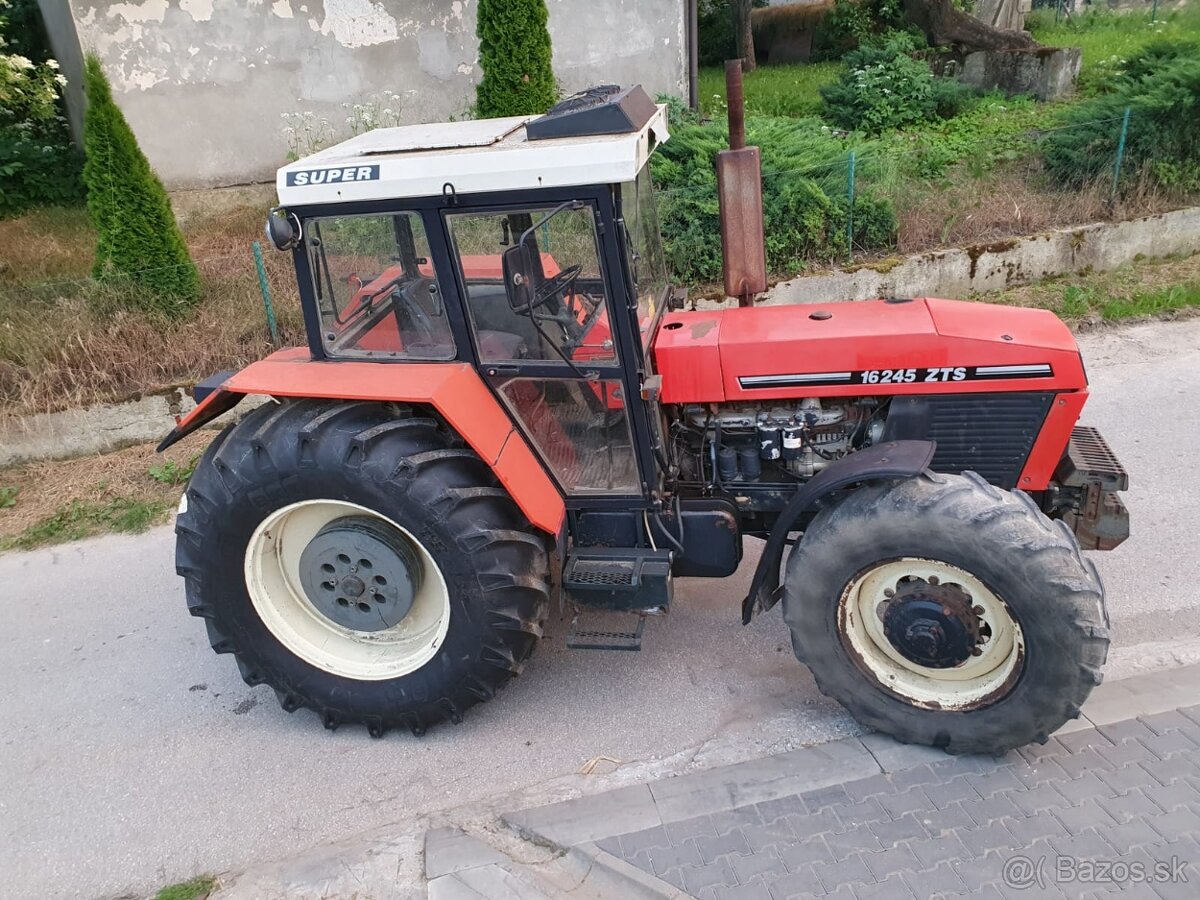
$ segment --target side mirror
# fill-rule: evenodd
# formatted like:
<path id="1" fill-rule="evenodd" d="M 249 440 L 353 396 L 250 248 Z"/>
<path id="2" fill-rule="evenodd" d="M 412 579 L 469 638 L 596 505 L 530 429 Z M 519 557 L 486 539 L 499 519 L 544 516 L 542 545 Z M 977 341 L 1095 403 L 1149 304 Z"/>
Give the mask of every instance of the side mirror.
<path id="1" fill-rule="evenodd" d="M 292 249 L 298 245 L 301 235 L 301 228 L 300 223 L 296 215 L 277 207 L 270 210 L 265 227 L 265 233 L 268 240 L 275 248 L 282 251 Z"/>
<path id="2" fill-rule="evenodd" d="M 505 250 L 502 256 L 502 273 L 509 305 L 513 312 L 528 313 L 533 306 L 534 294 L 531 272 L 533 268 L 527 245 L 518 244 Z"/>

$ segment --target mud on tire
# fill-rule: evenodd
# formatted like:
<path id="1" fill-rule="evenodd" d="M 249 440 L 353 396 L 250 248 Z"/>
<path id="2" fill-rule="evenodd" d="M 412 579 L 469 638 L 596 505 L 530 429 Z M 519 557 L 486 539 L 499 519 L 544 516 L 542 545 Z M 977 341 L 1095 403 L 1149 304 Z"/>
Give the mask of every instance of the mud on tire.
<path id="1" fill-rule="evenodd" d="M 549 608 L 549 566 L 545 538 L 531 526 L 484 462 L 426 410 L 406 406 L 305 400 L 264 405 L 224 432 L 208 448 L 187 488 L 186 504 L 177 521 L 177 572 L 184 578 L 189 612 L 204 619 L 213 650 L 234 655 L 245 683 L 271 685 L 285 711 L 306 707 L 316 711 L 327 728 L 362 722 L 374 737 L 400 725 L 417 734 L 444 718 L 458 722 L 466 708 L 488 699 L 518 672 L 535 647 Z M 249 596 L 243 566 L 251 536 L 268 515 L 293 503 L 320 499 L 352 503 L 387 516 L 412 534 L 432 557 L 445 580 L 450 606 L 449 629 L 435 655 L 418 669 L 400 677 L 369 681 L 342 677 L 310 664 L 288 650 L 264 624 Z"/>
<path id="2" fill-rule="evenodd" d="M 1078 716 L 1083 701 L 1100 681 L 1109 641 L 1102 587 L 1093 563 L 1083 558 L 1072 534 L 1062 523 L 1048 520 L 1025 493 L 1001 491 L 974 474 L 931 475 L 864 486 L 818 514 L 787 562 L 783 612 L 799 659 L 808 665 L 821 691 L 842 703 L 860 723 L 906 742 L 932 745 L 954 752 L 999 752 L 1034 741 L 1042 742 L 1068 719 Z M 968 710 L 939 709 L 913 703 L 888 690 L 851 655 L 839 624 L 838 603 L 859 574 L 882 561 L 907 558 L 943 561 L 973 575 L 1006 604 L 1023 635 L 1025 652 L 1015 683 L 985 704 Z"/>

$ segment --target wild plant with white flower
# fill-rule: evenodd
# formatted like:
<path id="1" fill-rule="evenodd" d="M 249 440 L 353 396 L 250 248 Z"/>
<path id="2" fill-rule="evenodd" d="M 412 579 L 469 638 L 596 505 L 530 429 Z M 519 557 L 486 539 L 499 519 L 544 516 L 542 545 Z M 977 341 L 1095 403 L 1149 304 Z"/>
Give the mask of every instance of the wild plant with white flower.
<path id="1" fill-rule="evenodd" d="M 281 113 L 282 133 L 288 147 L 288 159 L 293 161 L 316 152 L 347 136 L 356 136 L 378 128 L 394 127 L 401 125 L 404 102 L 416 92 L 412 90 L 402 93 L 386 90 L 381 95 L 358 102 L 342 102 L 341 122 L 336 125 L 323 115 L 319 117 L 311 111 Z"/>
<path id="2" fill-rule="evenodd" d="M 79 198 L 78 153 L 73 149 L 60 101 L 61 93 L 67 82 L 55 60 L 35 61 L 14 49 L 5 38 L 8 26 L 5 15 L 10 8 L 9 0 L 0 0 L 0 215 L 8 215 L 36 204 L 70 202 Z"/>

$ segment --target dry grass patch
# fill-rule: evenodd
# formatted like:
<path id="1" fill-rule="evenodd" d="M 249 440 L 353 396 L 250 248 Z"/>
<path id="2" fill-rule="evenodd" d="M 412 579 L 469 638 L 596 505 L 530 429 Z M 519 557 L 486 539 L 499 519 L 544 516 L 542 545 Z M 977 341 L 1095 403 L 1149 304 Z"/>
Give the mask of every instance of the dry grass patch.
<path id="1" fill-rule="evenodd" d="M 141 444 L 117 452 L 62 461 L 36 462 L 0 470 L 0 549 L 23 549 L 77 539 L 109 531 L 138 532 L 166 521 L 177 505 L 191 467 L 217 432 L 202 429 L 161 454 L 154 453 L 154 444 Z"/>
<path id="2" fill-rule="evenodd" d="M 1113 205 L 1109 203 L 1109 185 L 1102 182 L 1085 189 L 1070 191 L 1049 191 L 1042 187 L 1040 174 L 1011 168 L 983 179 L 955 178 L 938 185 L 916 182 L 898 186 L 892 196 L 897 209 L 898 226 L 897 250 L 906 254 L 947 247 L 964 246 L 1039 233 L 1048 230 L 1103 221 L 1123 221 L 1180 208 L 1182 201 L 1154 188 L 1147 179 L 1124 191 Z"/>
<path id="3" fill-rule="evenodd" d="M 183 321 L 168 320 L 140 303 L 136 290 L 93 282 L 89 277 L 94 236 L 81 210 L 51 210 L 0 223 L 0 247 L 4 247 L 4 261 L 0 266 L 0 416 L 47 411 L 113 400 L 196 381 L 219 370 L 243 365 L 272 352 L 250 244 L 259 237 L 264 211 L 254 206 L 192 218 L 184 231 L 201 276 L 204 296 L 194 315 Z M 284 344 L 303 343 L 303 323 L 289 255 L 267 250 L 265 257 L 269 283 Z"/>

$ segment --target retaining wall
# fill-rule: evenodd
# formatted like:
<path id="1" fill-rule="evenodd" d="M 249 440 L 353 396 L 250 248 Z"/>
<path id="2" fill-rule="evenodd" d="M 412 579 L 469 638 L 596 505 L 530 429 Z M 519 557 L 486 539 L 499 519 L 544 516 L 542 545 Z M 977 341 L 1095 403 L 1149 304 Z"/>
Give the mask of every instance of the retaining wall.
<path id="1" fill-rule="evenodd" d="M 889 297 L 933 296 L 959 298 L 994 292 L 1060 275 L 1110 270 L 1139 259 L 1200 251 L 1200 206 L 1127 221 L 1066 228 L 1029 237 L 886 260 L 778 283 L 765 295 L 766 304 L 821 303 Z"/>

